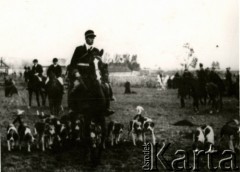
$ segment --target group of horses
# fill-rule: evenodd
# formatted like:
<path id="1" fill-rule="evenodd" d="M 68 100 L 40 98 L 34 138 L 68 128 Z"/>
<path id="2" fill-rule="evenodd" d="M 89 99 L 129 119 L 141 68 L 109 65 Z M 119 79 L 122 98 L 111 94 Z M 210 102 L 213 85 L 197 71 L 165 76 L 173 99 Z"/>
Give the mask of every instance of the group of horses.
<path id="1" fill-rule="evenodd" d="M 60 111 L 61 107 L 62 98 L 63 96 L 62 92 L 62 88 L 59 82 L 54 74 L 52 72 L 49 76 L 49 80 L 47 84 L 45 84 L 46 78 L 45 76 L 41 77 L 42 81 L 40 81 L 38 76 L 34 75 L 35 74 L 31 71 L 29 71 L 29 74 L 27 80 L 27 88 L 29 95 L 29 107 L 33 106 L 32 105 L 32 96 L 34 92 L 36 96 L 36 101 L 39 108 L 41 106 L 40 101 L 40 96 L 42 101 L 42 106 L 45 106 L 46 104 L 46 99 L 48 96 L 50 111 L 52 115 L 58 115 Z"/>
<path id="2" fill-rule="evenodd" d="M 168 85 L 170 83 L 172 88 L 178 89 L 178 96 L 180 99 L 181 108 L 185 108 L 185 99 L 188 97 L 192 97 L 194 111 L 198 113 L 199 111 L 199 104 L 204 105 L 210 105 L 210 113 L 217 112 L 218 112 L 222 109 L 223 103 L 222 99 L 225 94 L 227 90 L 226 89 L 227 85 L 226 81 L 219 76 L 220 75 L 215 72 L 213 73 L 214 77 L 214 80 L 210 79 L 209 78 L 207 73 L 205 82 L 202 82 L 199 78 L 199 77 L 188 71 L 186 74 L 178 75 L 171 80 L 171 81 L 172 82 L 168 81 Z M 239 96 L 239 83 L 238 76 L 236 80 L 231 86 L 232 93 L 238 100 Z"/>
<path id="3" fill-rule="evenodd" d="M 106 96 L 110 93 L 106 93 L 104 98 L 100 100 L 96 100 L 99 98 L 94 97 L 94 89 L 88 88 L 86 89 L 83 84 L 79 83 L 81 84 L 75 89 L 68 89 L 68 100 L 70 97 L 70 93 L 75 102 L 75 106 L 77 110 L 72 113 L 71 112 L 68 114 L 75 114 L 75 116 L 69 115 L 70 118 L 77 118 L 77 116 L 82 116 L 84 123 L 84 131 L 85 137 L 84 145 L 89 146 L 91 125 L 93 121 L 97 128 L 101 128 L 101 138 L 102 136 L 101 142 L 98 147 L 99 154 L 96 159 L 100 160 L 101 155 L 104 145 L 103 145 L 106 135 L 106 126 L 105 118 L 107 115 L 105 114 L 107 109 Z M 55 117 L 59 117 L 64 92 L 63 94 L 62 86 L 56 77 L 52 72 L 48 77 L 48 81 L 46 85 L 45 83 L 47 78 L 42 76 L 42 81 L 39 80 L 38 76 L 34 75 L 34 73 L 30 71 L 28 76 L 27 83 L 27 88 L 29 95 L 29 108 L 32 104 L 32 96 L 35 92 L 36 96 L 37 105 L 40 106 L 40 101 L 39 99 L 41 95 L 42 105 L 45 106 L 46 104 L 46 99 L 48 96 L 49 107 L 51 115 L 54 115 Z M 99 81 L 93 81 L 95 82 L 90 84 L 100 84 L 100 88 L 101 88 L 103 92 L 108 92 L 108 88 L 102 83 L 97 82 Z M 99 58 L 98 54 L 94 54 L 94 56 L 98 56 L 95 58 Z M 100 102 L 100 104 L 96 104 L 96 102 Z M 88 149 L 83 149 L 86 150 Z"/>

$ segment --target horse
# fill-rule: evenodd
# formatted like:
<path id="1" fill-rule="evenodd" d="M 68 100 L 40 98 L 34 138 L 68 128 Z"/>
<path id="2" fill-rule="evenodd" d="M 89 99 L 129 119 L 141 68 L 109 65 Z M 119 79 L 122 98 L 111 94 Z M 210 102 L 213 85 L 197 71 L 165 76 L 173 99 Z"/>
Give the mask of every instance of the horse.
<path id="1" fill-rule="evenodd" d="M 45 94 L 43 90 L 44 89 L 43 86 L 43 82 L 40 81 L 38 77 L 34 75 L 32 71 L 29 71 L 29 76 L 27 85 L 27 89 L 29 94 L 29 107 L 31 107 L 32 103 L 32 94 L 35 93 L 36 95 L 36 99 L 38 107 L 40 107 L 39 96 L 40 95 L 42 99 L 42 105 L 45 106 L 46 98 Z M 43 79 L 44 81 L 44 76 Z"/>
<path id="2" fill-rule="evenodd" d="M 90 66 L 94 66 L 95 70 L 95 76 L 82 76 L 73 82 L 77 82 L 80 84 L 74 89 L 70 89 L 74 87 L 70 85 L 69 94 L 68 98 L 71 98 L 71 106 L 73 111 L 77 114 L 81 114 L 84 119 L 84 136 L 83 141 L 85 146 L 86 146 L 84 155 L 87 155 L 90 151 L 91 160 L 95 166 L 100 162 L 101 156 L 104 146 L 106 135 L 106 123 L 105 118 L 108 105 L 109 91 L 107 87 L 100 81 L 99 76 L 100 74 L 98 70 L 101 62 L 101 56 L 103 55 L 103 51 L 97 51 L 89 53 L 88 54 L 90 61 Z M 92 121 L 97 128 L 101 128 L 101 143 L 95 148 L 91 148 L 90 128 Z"/>
<path id="3" fill-rule="evenodd" d="M 213 110 L 216 110 L 216 112 L 219 112 L 221 109 L 222 111 L 223 103 L 222 99 L 225 91 L 225 87 L 224 82 L 217 73 L 211 72 L 208 77 L 207 84 L 206 83 L 206 88 L 207 94 L 209 98 L 209 100 L 208 104 L 211 104 L 212 109 L 211 107 L 210 113 L 213 113 Z"/>
<path id="4" fill-rule="evenodd" d="M 51 114 L 55 116 L 58 116 L 61 109 L 61 105 L 63 96 L 63 86 L 62 88 L 61 84 L 56 77 L 54 73 L 51 72 L 49 75 L 49 80 L 46 86 L 46 89 L 49 102 L 49 106 Z"/>
<path id="5" fill-rule="evenodd" d="M 199 88 L 199 84 L 198 79 L 194 77 L 194 76 L 190 74 L 190 75 L 186 77 L 184 76 L 180 76 L 178 80 L 178 92 L 180 99 L 181 108 L 184 108 L 185 106 L 185 99 L 187 95 L 190 95 L 193 99 L 193 105 L 194 111 L 198 113 L 199 111 L 199 99 L 200 95 Z"/>

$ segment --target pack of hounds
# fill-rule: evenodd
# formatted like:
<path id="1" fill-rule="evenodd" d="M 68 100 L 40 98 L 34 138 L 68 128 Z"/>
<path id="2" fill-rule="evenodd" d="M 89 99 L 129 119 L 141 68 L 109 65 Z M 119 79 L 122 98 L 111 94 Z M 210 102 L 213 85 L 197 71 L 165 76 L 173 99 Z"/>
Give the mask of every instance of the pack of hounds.
<path id="1" fill-rule="evenodd" d="M 76 143 L 80 143 L 83 138 L 83 124 L 84 122 L 82 118 L 71 120 L 68 116 L 72 114 L 65 115 L 58 119 L 51 115 L 47 115 L 42 112 L 40 114 L 37 110 L 36 114 L 40 120 L 34 124 L 34 133 L 25 122 L 23 122 L 21 117 L 25 112 L 22 110 L 17 110 L 17 117 L 14 122 L 8 125 L 7 130 L 7 140 L 8 152 L 14 149 L 18 146 L 20 151 L 25 144 L 27 147 L 27 151 L 31 153 L 31 147 L 35 144 L 37 149 L 41 149 L 43 152 L 47 149 L 52 149 L 54 145 L 62 146 L 66 145 L 70 141 Z M 137 114 L 129 123 L 128 137 L 131 132 L 133 145 L 136 146 L 138 141 L 142 143 L 146 143 L 146 136 L 151 136 L 151 141 L 154 146 L 156 143 L 156 138 L 154 130 L 155 124 L 152 119 L 143 115 L 144 108 L 141 105 L 136 107 Z M 212 149 L 215 144 L 215 134 L 212 126 L 208 125 L 204 125 L 196 128 L 193 132 L 193 142 L 192 146 L 194 150 L 207 149 Z M 227 122 L 221 129 L 219 143 L 225 139 L 228 143 L 228 148 L 234 152 L 240 149 L 240 124 L 238 120 L 234 119 Z M 107 127 L 107 137 L 110 141 L 111 146 L 117 145 L 120 143 L 124 128 L 124 124 L 114 121 L 110 121 Z M 102 131 L 101 127 L 92 122 L 90 124 L 90 135 L 91 147 L 94 148 L 101 142 L 101 137 Z M 17 122 L 19 123 L 18 128 L 13 124 Z"/>

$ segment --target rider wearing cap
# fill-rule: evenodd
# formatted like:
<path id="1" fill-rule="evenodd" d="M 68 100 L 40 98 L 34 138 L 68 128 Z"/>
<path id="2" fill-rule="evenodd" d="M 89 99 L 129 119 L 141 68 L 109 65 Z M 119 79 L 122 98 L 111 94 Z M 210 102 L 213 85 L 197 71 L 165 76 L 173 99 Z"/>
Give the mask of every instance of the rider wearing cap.
<path id="1" fill-rule="evenodd" d="M 85 39 L 86 43 L 83 45 L 76 48 L 70 63 L 69 70 L 70 87 L 69 88 L 69 103 L 70 109 L 75 108 L 73 107 L 72 106 L 73 100 L 71 94 L 80 83 L 85 88 L 87 92 L 88 91 L 94 92 L 96 100 L 99 104 L 102 99 L 105 99 L 105 96 L 101 86 L 97 81 L 99 78 L 97 74 L 96 70 L 98 70 L 96 65 L 93 63 L 95 63 L 95 59 L 91 58 L 91 54 L 95 53 L 95 52 L 99 53 L 102 52 L 97 49 L 97 48 L 93 47 L 94 40 L 96 36 L 92 30 L 89 30 L 85 32 Z M 114 112 L 108 109 L 106 113 L 107 113 L 107 115 L 113 114 Z M 97 59 L 100 60 L 102 59 Z"/>
<path id="2" fill-rule="evenodd" d="M 71 74 L 72 74 L 77 77 L 78 77 L 79 73 L 82 77 L 86 77 L 86 76 L 90 77 L 94 77 L 95 70 L 93 65 L 92 64 L 92 59 L 90 59 L 88 55 L 92 52 L 95 51 L 99 51 L 97 48 L 93 47 L 94 40 L 96 36 L 92 30 L 89 30 L 85 32 L 85 37 L 86 43 L 83 45 L 76 48 L 73 55 L 72 59 L 70 63 L 70 68 Z"/>
<path id="3" fill-rule="evenodd" d="M 39 62 L 37 61 L 39 60 L 35 59 L 33 61 L 34 66 L 33 64 L 32 70 L 31 70 L 34 75 L 38 77 L 41 82 L 42 82 L 42 77 L 43 69 L 41 65 L 37 63 Z"/>
<path id="4" fill-rule="evenodd" d="M 58 60 L 57 58 L 53 58 L 53 64 L 49 66 L 48 70 L 47 71 L 47 75 L 48 77 L 46 81 L 46 86 L 47 84 L 48 83 L 50 74 L 53 73 L 55 75 L 59 82 L 62 86 L 63 87 L 64 82 L 63 84 L 62 73 L 62 69 L 60 65 L 58 64 Z"/>

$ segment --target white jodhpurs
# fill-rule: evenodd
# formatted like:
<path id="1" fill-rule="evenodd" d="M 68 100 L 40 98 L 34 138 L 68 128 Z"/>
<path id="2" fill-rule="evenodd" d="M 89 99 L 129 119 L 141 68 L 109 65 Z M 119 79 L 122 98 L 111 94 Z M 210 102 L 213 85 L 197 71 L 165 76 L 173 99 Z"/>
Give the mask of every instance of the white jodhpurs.
<path id="1" fill-rule="evenodd" d="M 57 78 L 61 85 L 65 84 L 63 83 L 63 79 L 60 77 Z M 49 77 L 48 76 L 45 83 L 46 85 L 49 81 Z"/>

